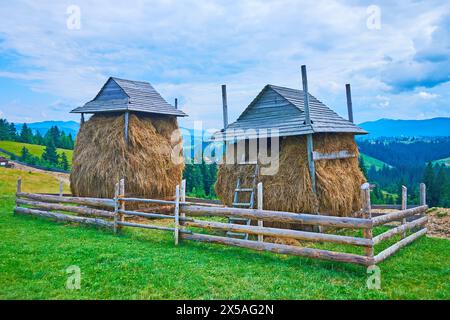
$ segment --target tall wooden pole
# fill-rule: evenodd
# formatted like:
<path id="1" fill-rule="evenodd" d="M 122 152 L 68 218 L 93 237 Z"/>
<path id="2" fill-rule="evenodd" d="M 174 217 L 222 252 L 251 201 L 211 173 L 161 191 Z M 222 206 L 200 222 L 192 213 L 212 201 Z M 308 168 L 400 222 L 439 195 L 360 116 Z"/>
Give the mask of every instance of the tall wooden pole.
<path id="1" fill-rule="evenodd" d="M 124 134 L 126 145 L 128 145 L 128 141 L 129 139 L 128 135 L 129 131 L 129 112 L 127 111 L 124 116 Z"/>
<path id="2" fill-rule="evenodd" d="M 350 84 L 346 84 L 346 95 L 347 101 L 348 117 L 349 121 L 353 123 L 354 122 L 353 117 L 352 100 L 351 93 L 351 89 Z"/>
<path id="3" fill-rule="evenodd" d="M 81 124 L 84 124 L 85 120 L 84 115 L 84 113 L 81 113 Z"/>
<path id="4" fill-rule="evenodd" d="M 178 109 L 178 100 L 179 99 L 175 98 L 175 109 Z"/>
<path id="5" fill-rule="evenodd" d="M 301 68 L 303 88 L 304 95 L 304 99 L 305 125 L 309 127 L 312 133 L 307 134 L 307 152 L 309 169 L 311 180 L 312 188 L 314 193 L 316 193 L 316 182 L 315 167 L 313 157 L 313 140 L 312 131 L 313 131 L 311 118 L 310 115 L 309 100 L 308 87 L 306 67 L 305 65 L 302 65 Z"/>
<path id="6" fill-rule="evenodd" d="M 224 128 L 225 130 L 228 125 L 228 114 L 227 97 L 227 92 L 226 85 L 222 85 L 222 94 L 223 112 L 223 117 Z"/>
<path id="7" fill-rule="evenodd" d="M 257 201 L 258 207 L 257 205 L 258 210 L 263 210 L 263 186 L 262 182 L 259 182 L 257 186 Z M 263 227 L 264 226 L 263 221 L 264 220 L 258 220 L 258 225 L 259 227 Z M 258 235 L 258 242 L 263 242 L 263 235 L 259 234 Z"/>
<path id="8" fill-rule="evenodd" d="M 361 187 L 361 197 L 363 201 L 363 218 L 367 219 L 371 219 L 372 218 L 371 209 L 370 188 L 370 184 L 368 183 L 364 183 Z M 363 232 L 364 238 L 372 240 L 373 236 L 372 228 L 367 228 L 369 229 L 364 229 Z M 367 257 L 373 257 L 374 255 L 374 251 L 373 247 L 366 247 L 365 249 L 365 253 Z"/>
<path id="9" fill-rule="evenodd" d="M 406 186 L 402 186 L 402 195 L 401 210 L 406 210 L 407 208 L 407 188 Z M 402 219 L 402 225 L 405 225 L 407 221 L 406 222 L 406 217 Z M 406 230 L 405 230 L 402 235 L 402 238 L 405 238 L 406 236 Z"/>

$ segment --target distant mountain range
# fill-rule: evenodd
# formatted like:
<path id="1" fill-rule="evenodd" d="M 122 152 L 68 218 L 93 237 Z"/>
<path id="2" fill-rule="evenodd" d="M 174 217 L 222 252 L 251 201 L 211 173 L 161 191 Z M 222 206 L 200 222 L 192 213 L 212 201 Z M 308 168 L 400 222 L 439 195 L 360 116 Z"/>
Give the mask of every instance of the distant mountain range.
<path id="1" fill-rule="evenodd" d="M 360 138 L 394 137 L 425 137 L 446 136 L 450 136 L 450 118 L 440 117 L 441 118 L 436 118 L 421 120 L 402 120 L 382 119 L 374 121 L 365 122 L 358 125 L 370 133 L 368 135 L 360 136 Z"/>
<path id="2" fill-rule="evenodd" d="M 38 130 L 43 136 L 52 126 L 57 126 L 61 130 L 65 132 L 66 135 L 71 134 L 74 139 L 79 129 L 79 123 L 72 121 L 42 121 L 44 122 L 27 123 L 27 126 L 32 129 L 35 134 Z M 24 123 L 15 124 L 16 130 L 20 131 Z"/>
<path id="3" fill-rule="evenodd" d="M 370 133 L 368 135 L 360 136 L 360 138 L 395 137 L 422 137 L 445 136 L 450 136 L 450 118 L 440 117 L 441 118 L 436 118 L 421 120 L 402 120 L 382 119 L 374 121 L 365 122 L 358 125 Z M 44 135 L 51 126 L 57 126 L 67 134 L 71 133 L 74 138 L 79 130 L 79 123 L 74 121 L 43 121 L 45 122 L 26 123 L 33 131 L 38 131 Z M 185 140 L 189 141 L 188 136 L 188 131 L 193 136 L 195 136 L 195 140 L 201 139 L 202 133 L 200 132 L 195 132 L 191 129 L 182 128 L 183 135 L 186 136 Z M 16 124 L 17 130 L 20 130 L 23 124 Z"/>

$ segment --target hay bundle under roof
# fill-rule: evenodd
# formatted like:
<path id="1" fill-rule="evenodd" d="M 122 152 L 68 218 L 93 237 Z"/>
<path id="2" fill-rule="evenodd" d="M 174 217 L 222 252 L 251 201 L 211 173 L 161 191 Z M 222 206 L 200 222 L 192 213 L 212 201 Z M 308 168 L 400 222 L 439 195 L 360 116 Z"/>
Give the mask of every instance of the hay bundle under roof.
<path id="1" fill-rule="evenodd" d="M 279 169 L 278 173 L 272 176 L 266 176 L 260 175 L 258 180 L 264 183 L 264 209 L 303 213 L 312 213 L 319 212 L 325 214 L 339 216 L 349 216 L 361 208 L 360 187 L 365 181 L 364 175 L 360 170 L 357 157 L 344 159 L 322 160 L 315 162 L 316 174 L 317 197 L 312 191 L 306 152 L 306 136 L 295 136 L 283 138 L 280 142 L 280 148 Z M 220 165 L 217 182 L 215 188 L 216 192 L 221 200 L 228 205 L 231 206 L 237 179 L 241 178 L 241 186 L 251 186 L 251 179 L 254 169 L 254 165 Z M 320 152 L 327 153 L 345 150 L 358 155 L 358 150 L 352 134 L 336 134 L 319 133 L 314 135 L 314 149 Z"/>
<path id="2" fill-rule="evenodd" d="M 140 196 L 150 198 L 158 198 L 174 196 L 176 185 L 181 182 L 184 163 L 178 164 L 174 163 L 171 156 L 173 148 L 182 142 L 182 137 L 178 133 L 172 138 L 173 132 L 178 129 L 177 119 L 173 116 L 137 115 L 132 113 L 129 118 L 129 140 L 127 146 L 124 136 L 124 114 L 97 114 L 82 125 L 77 136 L 73 159 L 73 166 L 70 178 L 72 193 L 77 196 L 98 197 L 105 197 L 110 198 L 114 196 L 114 186 L 121 178 L 125 178 L 127 195 Z"/>

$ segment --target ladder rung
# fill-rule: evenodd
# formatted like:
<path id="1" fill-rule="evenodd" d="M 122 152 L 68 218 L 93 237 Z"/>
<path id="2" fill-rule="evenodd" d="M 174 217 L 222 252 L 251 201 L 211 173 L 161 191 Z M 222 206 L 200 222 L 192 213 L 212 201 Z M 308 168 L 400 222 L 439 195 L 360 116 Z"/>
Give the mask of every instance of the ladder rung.
<path id="1" fill-rule="evenodd" d="M 236 206 L 245 206 L 249 207 L 251 204 L 252 203 L 234 203 L 231 205 Z"/>
<path id="2" fill-rule="evenodd" d="M 235 189 L 235 192 L 252 192 L 253 190 L 253 188 L 239 188 Z"/>

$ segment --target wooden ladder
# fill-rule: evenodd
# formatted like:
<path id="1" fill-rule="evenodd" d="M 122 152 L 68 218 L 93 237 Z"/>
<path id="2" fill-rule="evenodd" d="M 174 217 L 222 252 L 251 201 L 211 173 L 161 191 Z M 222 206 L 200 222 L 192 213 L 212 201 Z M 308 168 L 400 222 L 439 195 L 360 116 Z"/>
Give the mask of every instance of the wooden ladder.
<path id="1" fill-rule="evenodd" d="M 232 207 L 237 208 L 245 208 L 254 209 L 254 197 L 256 189 L 257 181 L 259 173 L 259 166 L 257 162 L 252 163 L 246 163 L 246 165 L 255 165 L 255 169 L 252 178 L 252 187 L 241 187 L 241 180 L 239 177 L 237 180 L 232 206 Z M 234 217 L 228 217 L 228 223 L 237 224 L 248 225 L 252 224 L 250 219 Z M 233 238 L 248 239 L 248 234 L 244 233 L 228 231 L 226 234 L 229 237 Z M 240 202 L 240 197 L 238 197 L 242 194 L 249 195 L 249 202 Z"/>

